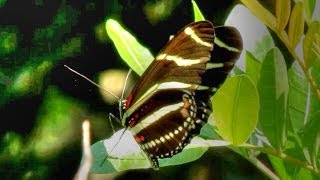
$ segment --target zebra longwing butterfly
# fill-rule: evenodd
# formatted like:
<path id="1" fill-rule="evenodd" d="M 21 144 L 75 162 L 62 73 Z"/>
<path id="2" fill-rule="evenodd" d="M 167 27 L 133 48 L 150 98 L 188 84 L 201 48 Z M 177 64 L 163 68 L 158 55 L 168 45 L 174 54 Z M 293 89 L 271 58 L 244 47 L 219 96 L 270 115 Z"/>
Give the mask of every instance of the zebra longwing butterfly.
<path id="1" fill-rule="evenodd" d="M 235 28 L 224 26 L 214 28 L 211 22 L 207 21 L 200 21 L 189 24 L 182 29 L 166 44 L 135 85 L 124 106 L 125 111 L 122 118 L 122 123 L 126 129 L 130 130 L 136 141 L 147 155 L 154 169 L 159 169 L 158 159 L 170 157 L 182 151 L 185 146 L 190 142 L 192 138 L 200 133 L 200 129 L 207 121 L 207 119 L 212 110 L 210 98 L 224 81 L 236 62 L 242 50 L 242 42 L 240 34 Z"/>

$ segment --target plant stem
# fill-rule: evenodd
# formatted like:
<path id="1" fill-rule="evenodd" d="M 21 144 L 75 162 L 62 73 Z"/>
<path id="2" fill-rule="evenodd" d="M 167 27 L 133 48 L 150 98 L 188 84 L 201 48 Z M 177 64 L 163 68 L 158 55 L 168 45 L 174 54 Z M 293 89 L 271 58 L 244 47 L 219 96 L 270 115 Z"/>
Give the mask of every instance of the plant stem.
<path id="1" fill-rule="evenodd" d="M 245 156 L 241 153 L 235 148 L 231 146 L 229 146 L 230 149 L 239 154 L 243 157 L 245 158 L 261 171 L 263 173 L 271 179 L 275 180 L 279 180 L 280 178 L 271 170 L 263 163 L 257 158 L 249 152 L 248 156 Z"/>
<path id="2" fill-rule="evenodd" d="M 242 145 L 241 147 L 245 147 L 244 148 L 256 150 L 267 154 L 276 156 L 280 158 L 295 164 L 299 166 L 307 169 L 320 176 L 320 174 L 319 169 L 318 169 L 310 164 L 307 163 L 293 157 L 288 155 L 283 152 L 273 148 L 265 147 L 260 147 L 248 144 L 244 144 L 246 145 Z"/>
<path id="3" fill-rule="evenodd" d="M 250 157 L 246 159 L 256 166 L 259 170 L 263 172 L 272 179 L 277 180 L 281 179 L 273 172 L 264 164 L 257 158 L 254 156 L 250 156 Z"/>

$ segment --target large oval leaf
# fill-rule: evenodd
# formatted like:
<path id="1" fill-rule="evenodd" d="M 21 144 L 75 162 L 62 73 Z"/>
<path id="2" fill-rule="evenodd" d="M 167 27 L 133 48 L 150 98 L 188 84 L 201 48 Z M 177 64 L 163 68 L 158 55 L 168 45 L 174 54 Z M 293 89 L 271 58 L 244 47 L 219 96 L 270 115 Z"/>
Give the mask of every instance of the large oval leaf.
<path id="1" fill-rule="evenodd" d="M 303 72 L 303 71 L 296 61 L 291 65 L 291 66 L 288 72 L 289 87 L 288 103 L 289 113 L 291 124 L 293 128 L 294 132 L 299 132 L 304 126 L 307 122 L 309 113 L 308 110 L 310 106 L 310 102 L 311 90 L 310 85 L 307 80 Z"/>
<path id="2" fill-rule="evenodd" d="M 133 137 L 130 131 L 125 131 L 123 134 L 124 128 L 114 134 L 111 138 L 97 142 L 91 146 L 93 154 L 93 165 L 91 169 L 91 173 L 106 173 L 117 172 L 132 169 L 140 169 L 151 168 L 151 165 L 147 157 L 136 142 Z M 159 159 L 159 163 L 160 167 L 176 165 L 182 164 L 193 161 L 199 158 L 207 151 L 208 147 L 216 145 L 208 142 L 200 137 L 195 137 L 183 150 L 182 152 L 175 155 L 171 158 Z"/>
<path id="3" fill-rule="evenodd" d="M 217 92 L 214 96 L 212 100 L 213 104 L 213 114 L 219 134 L 226 140 L 235 145 L 239 145 L 244 143 L 249 137 L 256 126 L 258 120 L 259 104 L 259 99 L 257 90 L 252 81 L 248 76 L 244 75 L 240 75 L 227 79 L 223 85 Z"/>
<path id="4" fill-rule="evenodd" d="M 283 56 L 278 48 L 274 48 L 269 51 L 266 56 L 262 64 L 258 86 L 259 95 L 260 99 L 260 104 L 259 121 L 263 132 L 273 146 L 279 148 L 283 147 L 285 143 L 286 138 L 287 124 L 287 110 L 288 84 L 287 68 Z"/>

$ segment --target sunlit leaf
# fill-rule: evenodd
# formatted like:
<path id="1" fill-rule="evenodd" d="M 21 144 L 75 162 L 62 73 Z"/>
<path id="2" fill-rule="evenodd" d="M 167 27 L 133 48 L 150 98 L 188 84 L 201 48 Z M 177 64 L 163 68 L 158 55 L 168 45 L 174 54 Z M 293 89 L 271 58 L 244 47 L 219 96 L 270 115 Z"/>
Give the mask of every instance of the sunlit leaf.
<path id="1" fill-rule="evenodd" d="M 276 7 L 275 12 L 278 25 L 278 30 L 282 31 L 283 30 L 284 30 L 288 22 L 290 16 L 291 6 L 291 1 L 289 0 L 276 0 L 275 9 Z"/>
<path id="2" fill-rule="evenodd" d="M 10 93 L 15 94 L 23 95 L 24 94 L 38 94 L 42 91 L 43 80 L 46 74 L 52 67 L 52 62 L 44 60 L 42 63 L 38 64 L 32 64 L 24 66 L 21 70 L 16 76 L 13 80 L 12 84 L 9 89 Z"/>
<path id="3" fill-rule="evenodd" d="M 144 4 L 143 10 L 146 18 L 147 18 L 150 23 L 154 25 L 157 24 L 162 21 L 166 20 L 174 11 L 179 4 L 181 2 L 177 1 L 146 1 Z M 115 7 L 111 7 L 112 10 Z"/>
<path id="4" fill-rule="evenodd" d="M 295 3 L 295 4 L 290 17 L 288 32 L 288 35 L 291 47 L 294 48 L 295 48 L 300 41 L 301 38 L 304 31 L 304 13 L 303 4 L 304 3 L 300 2 Z"/>
<path id="5" fill-rule="evenodd" d="M 278 48 L 273 48 L 275 49 L 270 50 L 263 62 L 261 67 L 260 78 L 258 83 L 258 87 L 260 103 L 259 122 L 264 134 L 268 139 L 273 146 L 277 148 L 281 148 L 285 143 L 286 139 L 287 123 L 287 99 L 289 87 L 288 86 L 288 79 L 286 65 L 283 56 Z"/>
<path id="6" fill-rule="evenodd" d="M 213 98 L 213 114 L 216 125 L 220 135 L 226 140 L 235 145 L 239 145 L 244 143 L 249 137 L 256 126 L 258 120 L 259 104 L 258 93 L 256 88 L 251 80 L 245 75 L 240 75 L 227 79 L 223 85 L 217 92 Z"/>
<path id="7" fill-rule="evenodd" d="M 309 110 L 308 109 L 310 105 L 311 92 L 310 85 L 307 80 L 301 68 L 297 63 L 298 62 L 294 62 L 288 72 L 289 83 L 290 89 L 289 87 L 288 103 L 290 120 L 293 128 L 295 132 L 298 132 L 303 128 L 307 121 L 308 112 Z"/>
<path id="8" fill-rule="evenodd" d="M 0 57 L 13 53 L 17 48 L 18 46 L 18 34 L 17 29 L 13 28 L 1 28 L 0 26 Z M 0 3 L 0 8 L 1 6 L 1 1 Z"/>
<path id="9" fill-rule="evenodd" d="M 148 49 L 141 45 L 136 39 L 136 38 L 127 31 L 116 21 L 112 19 L 108 19 L 106 22 L 106 28 L 108 36 L 111 38 L 118 52 L 121 57 L 137 74 L 142 75 L 142 74 L 146 68 L 147 68 L 154 58 L 153 56 Z"/>
<path id="10" fill-rule="evenodd" d="M 117 172 L 123 170 L 130 169 L 134 169 L 149 168 L 150 164 L 146 156 L 142 153 L 140 148 L 133 138 L 133 137 L 129 131 L 125 132 L 121 138 L 121 136 L 123 129 L 114 134 L 111 138 L 94 143 L 91 147 L 93 155 L 93 164 L 91 169 L 91 173 L 106 173 Z M 118 140 L 120 142 L 117 144 Z"/>
<path id="11" fill-rule="evenodd" d="M 304 59 L 305 63 L 308 68 L 312 65 L 315 60 L 320 58 L 320 22 L 316 21 L 314 21 L 309 28 L 307 33 L 303 41 L 303 49 Z"/>
<path id="12" fill-rule="evenodd" d="M 205 19 L 199 8 L 194 0 L 190 1 L 192 2 L 194 15 L 194 19 L 195 23 L 196 21 L 200 21 L 205 20 Z"/>
<path id="13" fill-rule="evenodd" d="M 271 13 L 265 8 L 261 5 L 259 1 L 255 0 L 241 0 L 242 3 L 257 17 L 264 23 L 271 27 L 276 28 L 277 22 L 275 16 Z"/>
<path id="14" fill-rule="evenodd" d="M 28 140 L 28 149 L 34 151 L 36 156 L 43 158 L 49 158 L 57 154 L 61 149 L 66 147 L 69 144 L 73 143 L 79 139 L 78 133 L 80 132 L 80 123 L 85 117 L 81 117 L 83 113 L 83 108 L 80 103 L 71 98 L 69 98 L 66 96 L 55 87 L 52 86 L 47 89 L 43 104 L 39 110 L 34 130 L 30 136 Z M 79 121 L 79 129 L 75 128 L 75 123 Z"/>
<path id="15" fill-rule="evenodd" d="M 242 37 L 243 43 L 243 52 L 240 57 L 236 64 L 243 71 L 245 71 L 245 52 L 248 51 L 258 60 L 263 60 L 266 54 L 269 50 L 275 46 L 272 38 L 268 30 L 265 25 L 250 12 L 245 6 L 241 5 L 236 5 L 232 10 L 229 15 L 226 21 L 225 20 L 225 25 L 236 27 L 239 31 Z"/>
<path id="16" fill-rule="evenodd" d="M 132 134 L 128 131 L 125 132 L 122 137 L 123 129 L 114 134 L 110 139 L 103 140 L 96 143 L 91 147 L 92 149 L 94 161 L 93 165 L 91 169 L 91 173 L 106 173 L 117 172 L 132 169 L 140 169 L 151 168 L 151 165 L 147 157 L 133 138 Z M 176 165 L 182 164 L 193 161 L 199 158 L 207 151 L 207 147 L 217 145 L 198 137 L 192 139 L 191 143 L 186 146 L 181 153 L 179 153 L 170 158 L 160 159 L 159 160 L 160 167 Z M 103 160 L 108 156 L 108 157 L 104 162 Z"/>
<path id="17" fill-rule="evenodd" d="M 19 135 L 13 132 L 7 132 L 0 141 L 2 146 L 0 153 L 0 161 L 4 159 L 4 158 L 17 159 L 21 157 L 24 149 L 23 148 L 23 138 Z"/>

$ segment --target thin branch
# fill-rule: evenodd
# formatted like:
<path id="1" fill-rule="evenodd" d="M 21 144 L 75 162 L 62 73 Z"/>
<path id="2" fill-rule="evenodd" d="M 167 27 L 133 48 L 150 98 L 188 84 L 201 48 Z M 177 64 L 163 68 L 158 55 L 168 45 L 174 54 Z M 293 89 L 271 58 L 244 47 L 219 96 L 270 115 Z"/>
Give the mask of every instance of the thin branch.
<path id="1" fill-rule="evenodd" d="M 90 146 L 90 124 L 88 120 L 85 120 L 82 125 L 83 143 L 83 153 L 84 159 L 76 174 L 74 178 L 74 180 L 84 180 L 88 179 L 90 169 L 92 165 L 92 154 Z"/>
<path id="2" fill-rule="evenodd" d="M 277 180 L 281 179 L 272 171 L 264 164 L 255 156 L 249 156 L 249 158 L 247 158 L 247 160 L 256 166 L 259 170 L 272 179 Z"/>
<path id="3" fill-rule="evenodd" d="M 248 144 L 244 144 L 246 145 L 242 145 L 241 147 L 258 151 L 271 155 L 279 157 L 287 161 L 295 164 L 299 166 L 307 169 L 320 176 L 320 172 L 319 169 L 318 169 L 312 165 L 300 160 L 288 155 L 283 152 L 273 148 L 265 147 L 260 147 Z"/>

